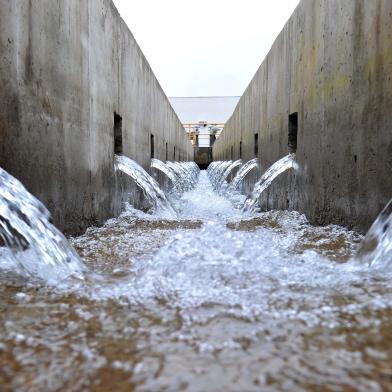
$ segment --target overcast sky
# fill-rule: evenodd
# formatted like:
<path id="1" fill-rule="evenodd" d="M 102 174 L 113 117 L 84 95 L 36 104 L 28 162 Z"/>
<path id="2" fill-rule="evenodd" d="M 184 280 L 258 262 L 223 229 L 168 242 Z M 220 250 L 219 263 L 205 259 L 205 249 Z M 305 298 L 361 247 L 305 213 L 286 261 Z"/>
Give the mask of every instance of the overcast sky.
<path id="1" fill-rule="evenodd" d="M 300 0 L 113 0 L 120 13 L 134 35 L 160 83 L 168 96 L 206 96 L 241 95 L 269 50 L 273 42 Z"/>

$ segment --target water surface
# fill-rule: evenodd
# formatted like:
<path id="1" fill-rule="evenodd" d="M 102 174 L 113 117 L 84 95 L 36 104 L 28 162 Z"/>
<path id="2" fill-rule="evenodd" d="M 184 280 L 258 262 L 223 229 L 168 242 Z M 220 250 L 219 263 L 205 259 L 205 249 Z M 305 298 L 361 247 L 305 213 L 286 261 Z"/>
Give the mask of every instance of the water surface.
<path id="1" fill-rule="evenodd" d="M 129 207 L 120 217 L 109 221 L 102 228 L 90 228 L 85 234 L 71 241 L 91 271 L 83 281 L 69 279 L 52 286 L 5 271 L 0 272 L 0 383 L 2 390 L 55 391 L 59 390 L 124 391 L 295 391 L 374 391 L 389 390 L 392 383 L 392 286 L 388 269 L 374 270 L 351 259 L 361 239 L 360 235 L 337 226 L 313 227 L 299 213 L 273 211 L 261 214 L 246 214 L 232 206 L 229 199 L 214 192 L 206 172 L 202 172 L 196 188 L 172 202 L 180 218 L 168 220 L 165 216 L 144 214 Z"/>

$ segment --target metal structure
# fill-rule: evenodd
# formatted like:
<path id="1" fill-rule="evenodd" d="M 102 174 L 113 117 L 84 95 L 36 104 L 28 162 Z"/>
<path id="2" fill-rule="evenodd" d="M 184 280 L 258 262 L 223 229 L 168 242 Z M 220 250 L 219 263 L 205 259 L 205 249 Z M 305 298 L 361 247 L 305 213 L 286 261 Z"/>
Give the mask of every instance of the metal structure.
<path id="1" fill-rule="evenodd" d="M 194 147 L 212 147 L 219 136 L 226 122 L 231 115 L 240 98 L 236 96 L 212 96 L 208 97 L 173 97 L 169 99 L 174 109 L 178 115 Z"/>
<path id="2" fill-rule="evenodd" d="M 225 123 L 211 122 L 204 121 L 200 121 L 196 123 L 187 123 L 183 124 L 187 134 L 193 146 L 208 147 L 212 147 L 216 140 L 222 132 Z"/>

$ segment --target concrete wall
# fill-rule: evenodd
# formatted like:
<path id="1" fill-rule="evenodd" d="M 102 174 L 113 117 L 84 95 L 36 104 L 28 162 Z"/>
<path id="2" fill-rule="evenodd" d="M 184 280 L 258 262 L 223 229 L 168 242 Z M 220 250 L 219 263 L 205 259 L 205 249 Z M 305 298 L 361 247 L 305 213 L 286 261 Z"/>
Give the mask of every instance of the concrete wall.
<path id="1" fill-rule="evenodd" d="M 311 221 L 321 224 L 333 222 L 365 231 L 379 212 L 392 196 L 392 0 L 302 0 L 273 45 L 271 50 L 247 88 L 221 136 L 213 147 L 214 160 L 226 159 L 233 145 L 235 159 L 239 158 L 239 145 L 242 140 L 243 159 L 247 160 L 254 157 L 254 133 L 259 134 L 259 147 L 260 173 L 288 153 L 288 114 L 298 112 L 299 122 L 297 160 L 300 166 L 300 172 L 283 175 L 260 200 L 263 208 L 294 209 L 305 213 Z M 255 176 L 248 181 L 254 182 Z"/>
<path id="2" fill-rule="evenodd" d="M 155 158 L 166 159 L 166 142 L 168 146 L 169 159 L 174 159 L 173 152 L 176 146 L 176 160 L 193 159 L 193 150 L 181 124 L 131 33 L 110 0 L 0 0 L 0 166 L 15 176 L 51 210 L 56 225 L 69 232 L 78 232 L 91 223 L 99 223 L 119 212 L 123 195 L 131 192 L 137 204 L 137 192 L 130 180 L 120 186 L 113 169 L 114 151 L 113 124 L 115 111 L 122 117 L 124 154 L 148 168 L 150 164 L 150 133 L 155 135 Z"/>

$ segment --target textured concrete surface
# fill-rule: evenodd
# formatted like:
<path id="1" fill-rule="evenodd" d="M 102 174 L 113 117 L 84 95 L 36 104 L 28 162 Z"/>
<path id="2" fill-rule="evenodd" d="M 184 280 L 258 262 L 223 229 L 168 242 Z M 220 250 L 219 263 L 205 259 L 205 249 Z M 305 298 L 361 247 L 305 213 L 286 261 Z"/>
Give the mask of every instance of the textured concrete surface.
<path id="1" fill-rule="evenodd" d="M 0 0 L 0 166 L 22 181 L 28 189 L 48 206 L 57 225 L 68 232 L 79 232 L 91 223 L 99 223 L 119 212 L 123 195 L 130 193 L 132 202 L 138 203 L 138 191 L 130 181 L 116 179 L 113 163 L 114 155 L 114 112 L 122 117 L 123 137 L 123 153 L 149 169 L 151 134 L 154 134 L 155 158 L 163 159 L 174 159 L 174 146 L 177 160 L 193 159 L 193 150 L 180 122 L 131 33 L 110 0 Z"/>
<path id="2" fill-rule="evenodd" d="M 242 158 L 246 160 L 254 157 L 254 135 L 258 133 L 258 154 L 261 168 L 259 174 L 288 153 L 288 115 L 298 111 L 298 142 L 297 157 L 301 171 L 282 176 L 260 200 L 262 207 L 270 209 L 294 209 L 305 213 L 311 221 L 322 224 L 331 222 L 345 225 L 365 231 L 392 196 L 392 79 L 392 0 L 302 0 L 273 45 L 269 53 L 246 90 L 221 136 L 214 145 L 213 152 L 215 160 L 239 158 L 239 146 L 242 141 Z M 244 186 L 249 189 L 257 177 L 254 173 Z M 230 156 L 233 146 L 234 156 Z"/>

